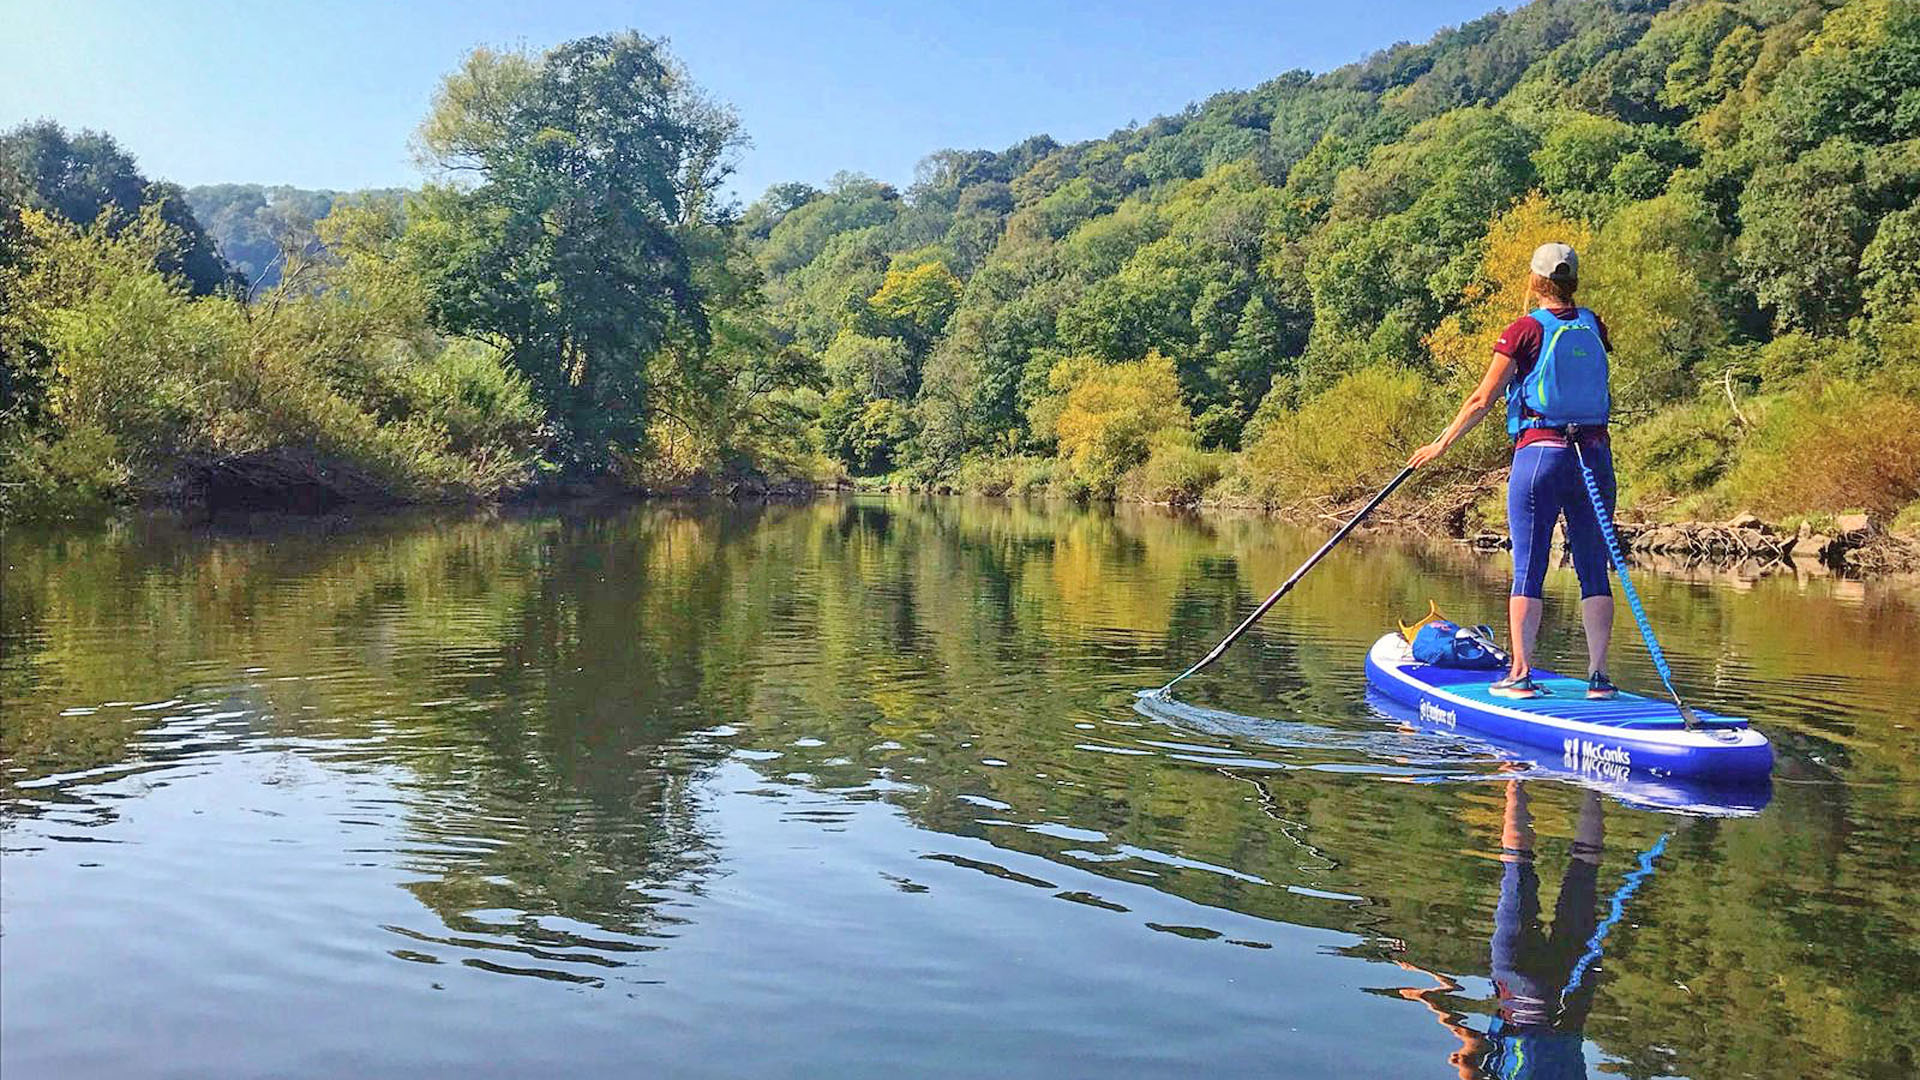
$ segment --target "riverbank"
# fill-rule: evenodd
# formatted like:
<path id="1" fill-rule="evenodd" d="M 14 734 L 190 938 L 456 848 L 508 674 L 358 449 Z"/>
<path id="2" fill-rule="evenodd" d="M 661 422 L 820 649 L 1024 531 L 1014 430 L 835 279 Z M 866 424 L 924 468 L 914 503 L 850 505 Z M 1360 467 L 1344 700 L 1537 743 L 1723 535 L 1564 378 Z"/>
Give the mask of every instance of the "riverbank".
<path id="1" fill-rule="evenodd" d="M 778 479 L 755 475 L 697 476 L 671 486 L 645 488 L 602 477 L 596 480 L 548 478 L 492 498 L 400 499 L 361 481 L 354 473 L 311 460 L 276 459 L 272 464 L 255 462 L 246 477 L 253 482 L 270 473 L 278 485 L 244 481 L 234 473 L 210 474 L 207 483 L 173 485 L 133 504 L 110 508 L 66 522 L 38 522 L 39 527 L 84 524 L 114 518 L 170 518 L 197 522 L 252 517 L 323 519 L 427 513 L 587 506 L 653 500 L 800 501 L 840 494 L 906 494 L 1088 504 L 1088 500 L 1047 490 L 978 492 L 947 483 L 916 484 Z M 1816 515 L 1788 521 L 1767 521 L 1747 512 L 1724 521 L 1660 521 L 1629 515 L 1617 523 L 1631 562 L 1658 571 L 1686 574 L 1708 568 L 1751 578 L 1781 572 L 1866 578 L 1920 575 L 1920 526 L 1892 527 L 1865 514 Z M 1481 476 L 1410 488 L 1377 509 L 1364 527 L 1368 532 L 1416 535 L 1492 552 L 1510 547 L 1502 521 L 1505 469 Z M 1302 527 L 1331 528 L 1351 518 L 1367 499 L 1321 498 L 1278 507 L 1231 499 L 1174 501 L 1121 498 L 1105 502 L 1162 507 L 1170 512 L 1251 514 Z"/>
<path id="2" fill-rule="evenodd" d="M 1631 563 L 1681 574 L 1702 568 L 1722 569 L 1753 577 L 1783 571 L 1863 577 L 1920 575 L 1920 524 L 1889 523 L 1861 513 L 1818 514 L 1771 522 L 1746 512 L 1723 521 L 1661 520 L 1643 511 L 1628 510 L 1616 524 Z M 1427 487 L 1411 486 L 1376 510 L 1365 527 L 1371 531 L 1396 531 L 1456 542 L 1484 550 L 1506 550 L 1504 507 L 1506 469 L 1441 480 Z M 1174 501 L 1118 498 L 1112 502 L 1159 506 L 1175 511 L 1255 513 L 1294 525 L 1330 528 L 1353 517 L 1371 494 L 1348 499 L 1317 498 L 1279 507 L 1250 500 L 1201 498 Z M 972 491 L 952 483 L 912 484 L 867 481 L 835 484 L 838 491 L 1074 500 L 1043 488 L 1031 491 Z"/>

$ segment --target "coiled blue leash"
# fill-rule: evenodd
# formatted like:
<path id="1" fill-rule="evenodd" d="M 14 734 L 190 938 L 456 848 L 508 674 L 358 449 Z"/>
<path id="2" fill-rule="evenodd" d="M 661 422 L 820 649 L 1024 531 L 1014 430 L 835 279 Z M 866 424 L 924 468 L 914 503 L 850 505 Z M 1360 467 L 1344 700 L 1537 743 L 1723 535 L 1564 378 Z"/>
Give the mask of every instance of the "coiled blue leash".
<path id="1" fill-rule="evenodd" d="M 1601 959 L 1606 937 L 1623 916 L 1627 901 L 1636 893 L 1643 882 L 1654 871 L 1654 862 L 1664 851 L 1670 834 L 1662 834 L 1650 849 L 1640 855 L 1638 867 L 1627 874 L 1620 888 L 1611 899 L 1609 913 L 1598 925 L 1588 941 L 1586 950 L 1574 965 L 1567 983 L 1560 996 L 1563 1002 L 1578 989 L 1590 968 Z"/>
<path id="2" fill-rule="evenodd" d="M 1585 459 L 1580 445 L 1578 425 L 1569 425 L 1566 430 L 1569 445 L 1573 447 L 1581 473 L 1623 592 L 1659 675 L 1680 713 L 1686 728 L 1690 730 L 1700 726 L 1700 720 L 1690 707 L 1685 704 L 1675 688 L 1671 671 L 1628 573 L 1628 564 L 1595 476 Z"/>

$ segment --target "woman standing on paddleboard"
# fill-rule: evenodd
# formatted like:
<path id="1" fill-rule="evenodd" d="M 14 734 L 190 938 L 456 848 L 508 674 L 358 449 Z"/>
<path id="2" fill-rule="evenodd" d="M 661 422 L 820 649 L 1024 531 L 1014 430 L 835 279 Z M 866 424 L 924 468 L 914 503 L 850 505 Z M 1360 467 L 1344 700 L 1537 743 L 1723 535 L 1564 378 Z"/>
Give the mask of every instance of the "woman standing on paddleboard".
<path id="1" fill-rule="evenodd" d="M 1607 426 L 1610 415 L 1607 328 L 1597 315 L 1573 303 L 1578 281 L 1578 256 L 1568 244 L 1547 243 L 1532 255 L 1528 291 L 1532 311 L 1506 327 L 1496 341 L 1488 370 L 1440 437 L 1412 454 L 1407 465 L 1416 469 L 1441 456 L 1505 396 L 1509 434 L 1515 447 L 1507 497 L 1515 577 L 1509 602 L 1512 666 L 1506 677 L 1492 684 L 1490 693 L 1511 698 L 1531 698 L 1543 693 L 1530 674 L 1543 608 L 1542 596 L 1554 525 L 1561 517 L 1580 585 L 1589 664 L 1588 698 L 1607 699 L 1617 694 L 1605 671 L 1614 613 L 1608 572 L 1610 554 L 1581 473 L 1581 457 L 1594 475 L 1609 516 L 1614 509 L 1616 490 Z"/>

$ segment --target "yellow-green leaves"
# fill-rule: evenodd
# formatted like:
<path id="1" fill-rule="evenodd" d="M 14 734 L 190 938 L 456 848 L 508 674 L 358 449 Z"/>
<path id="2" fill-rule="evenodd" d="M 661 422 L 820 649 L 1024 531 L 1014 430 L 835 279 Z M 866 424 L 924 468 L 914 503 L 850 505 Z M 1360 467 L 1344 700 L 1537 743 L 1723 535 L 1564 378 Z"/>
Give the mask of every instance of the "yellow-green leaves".
<path id="1" fill-rule="evenodd" d="M 1155 444 L 1186 438 L 1192 421 L 1180 395 L 1180 389 L 1171 360 L 1155 352 L 1141 361 L 1082 368 L 1065 390 L 1065 400 L 1055 424 L 1060 453 L 1074 473 L 1100 497 L 1111 497 L 1122 474 L 1146 461 Z"/>

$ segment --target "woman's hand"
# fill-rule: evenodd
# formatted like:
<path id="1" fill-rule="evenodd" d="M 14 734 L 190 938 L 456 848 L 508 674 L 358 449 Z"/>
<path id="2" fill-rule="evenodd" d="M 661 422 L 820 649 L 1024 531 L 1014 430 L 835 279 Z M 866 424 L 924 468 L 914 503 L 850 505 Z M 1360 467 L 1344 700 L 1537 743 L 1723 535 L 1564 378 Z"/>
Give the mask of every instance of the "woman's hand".
<path id="1" fill-rule="evenodd" d="M 1407 467 L 1417 469 L 1440 457 L 1448 449 L 1449 443 L 1444 437 L 1418 449 L 1412 454 L 1407 463 Z"/>

